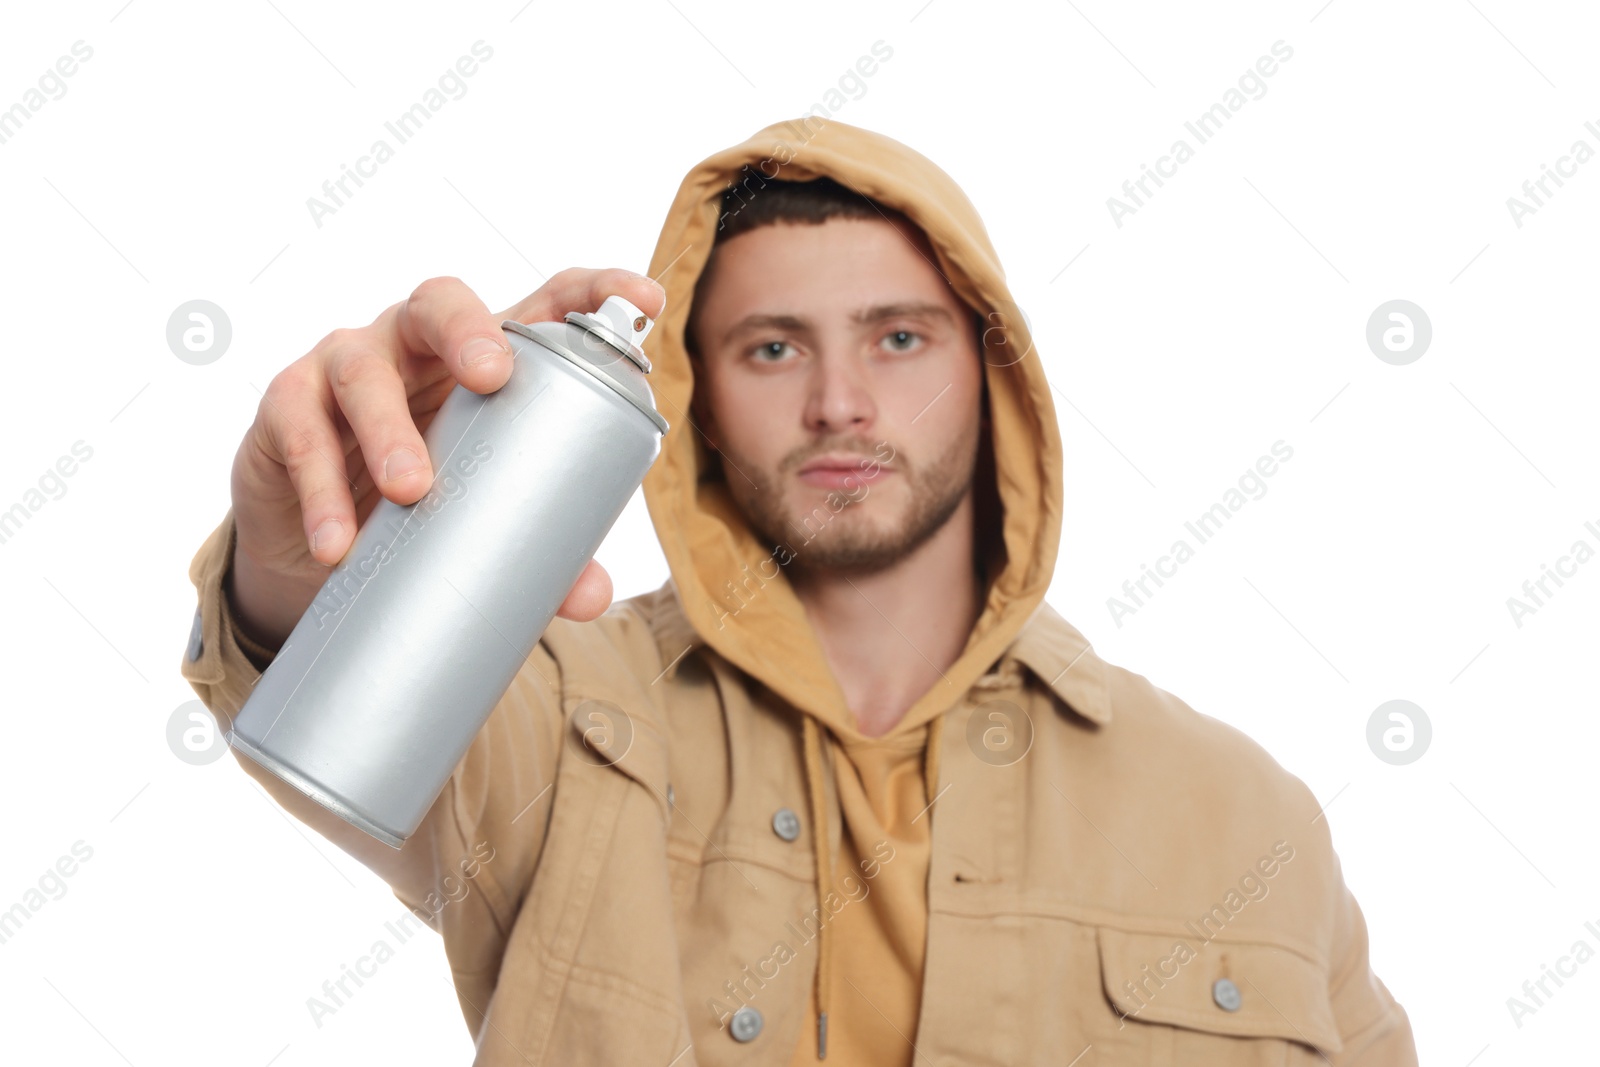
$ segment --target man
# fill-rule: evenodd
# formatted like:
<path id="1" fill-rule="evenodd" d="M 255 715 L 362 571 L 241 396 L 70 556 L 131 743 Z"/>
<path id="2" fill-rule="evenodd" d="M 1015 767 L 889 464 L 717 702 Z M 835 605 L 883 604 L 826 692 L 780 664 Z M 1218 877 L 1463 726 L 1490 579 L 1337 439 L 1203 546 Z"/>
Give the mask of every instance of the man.
<path id="1" fill-rule="evenodd" d="M 497 323 L 554 318 L 618 292 L 659 318 L 649 343 L 657 403 L 672 425 L 644 489 L 672 580 L 609 609 L 610 580 L 592 563 L 418 830 L 398 851 L 372 840 L 240 755 L 240 764 L 288 809 L 371 867 L 442 936 L 480 1064 L 910 1063 L 1415 1064 L 1409 1019 L 1369 968 L 1365 929 L 1312 794 L 1244 736 L 1095 654 L 1082 634 L 1044 605 L 1065 507 L 1062 451 L 1045 373 L 976 211 L 946 174 L 904 145 L 839 122 L 781 122 L 694 167 L 679 189 L 650 265 L 666 290 L 627 272 L 566 271 L 514 308 L 494 316 L 456 279 L 433 279 L 364 329 L 335 331 L 275 379 L 234 465 L 232 509 L 193 560 L 202 640 L 182 671 L 218 718 L 232 717 L 378 498 L 415 502 L 433 477 L 419 433 L 455 381 L 488 392 L 511 373 Z M 628 740 L 585 741 L 599 708 Z"/>

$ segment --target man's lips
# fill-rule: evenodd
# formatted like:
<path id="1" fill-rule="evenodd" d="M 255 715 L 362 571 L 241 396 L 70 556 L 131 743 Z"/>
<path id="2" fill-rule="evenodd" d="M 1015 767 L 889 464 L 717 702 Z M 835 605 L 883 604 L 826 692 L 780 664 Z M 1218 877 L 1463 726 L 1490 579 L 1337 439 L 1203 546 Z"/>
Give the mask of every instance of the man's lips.
<path id="1" fill-rule="evenodd" d="M 797 473 L 800 480 L 816 487 L 834 489 L 847 489 L 875 482 L 887 475 L 893 473 L 892 469 L 869 457 L 820 457 L 805 464 Z"/>

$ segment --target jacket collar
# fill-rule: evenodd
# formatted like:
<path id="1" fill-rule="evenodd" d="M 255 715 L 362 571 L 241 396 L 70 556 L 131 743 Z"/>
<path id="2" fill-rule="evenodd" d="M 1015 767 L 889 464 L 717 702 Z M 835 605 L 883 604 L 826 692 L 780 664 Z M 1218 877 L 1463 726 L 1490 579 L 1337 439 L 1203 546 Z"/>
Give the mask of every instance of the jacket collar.
<path id="1" fill-rule="evenodd" d="M 1085 636 L 1046 603 L 1041 603 L 996 665 L 996 670 L 980 679 L 978 685 L 1016 679 L 1021 667 L 1029 670 L 1070 709 L 1087 720 L 1103 726 L 1112 715 L 1108 666 L 1094 651 Z M 663 666 L 662 677 L 670 678 L 691 650 L 707 644 L 687 618 L 674 581 L 670 578 L 649 597 L 652 626 Z"/>
<path id="2" fill-rule="evenodd" d="M 1042 601 L 1002 658 L 1013 660 L 1025 666 L 1074 712 L 1097 724 L 1106 724 L 1112 715 L 1108 665 L 1096 654 L 1083 634 Z"/>

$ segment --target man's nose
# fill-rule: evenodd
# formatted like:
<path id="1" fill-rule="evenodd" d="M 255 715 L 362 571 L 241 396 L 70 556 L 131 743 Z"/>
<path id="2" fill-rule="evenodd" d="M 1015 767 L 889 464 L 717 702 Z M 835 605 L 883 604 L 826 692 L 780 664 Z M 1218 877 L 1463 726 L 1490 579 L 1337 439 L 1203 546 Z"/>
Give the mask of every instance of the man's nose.
<path id="1" fill-rule="evenodd" d="M 814 362 L 810 379 L 804 416 L 807 429 L 820 432 L 861 431 L 872 425 L 876 417 L 876 405 L 867 371 L 859 360 L 848 354 L 827 352 Z"/>

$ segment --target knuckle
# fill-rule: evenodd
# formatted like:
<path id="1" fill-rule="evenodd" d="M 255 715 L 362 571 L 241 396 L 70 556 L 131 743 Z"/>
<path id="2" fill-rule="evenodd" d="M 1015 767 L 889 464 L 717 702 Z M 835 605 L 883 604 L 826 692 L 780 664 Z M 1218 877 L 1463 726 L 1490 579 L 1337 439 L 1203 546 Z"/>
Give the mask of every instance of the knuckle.
<path id="1" fill-rule="evenodd" d="M 292 471 L 306 471 L 321 458 L 316 443 L 308 433 L 291 428 L 290 427 L 284 436 L 283 449 L 286 466 Z"/>
<path id="2" fill-rule="evenodd" d="M 338 395 L 346 395 L 351 389 L 373 381 L 382 372 L 383 364 L 379 358 L 366 351 L 350 348 L 341 352 L 330 367 L 330 382 Z"/>
<path id="3" fill-rule="evenodd" d="M 278 417 L 286 400 L 303 392 L 305 388 L 305 376 L 301 366 L 301 362 L 297 361 L 282 370 L 271 379 L 258 406 L 258 415 L 271 419 Z"/>
<path id="4" fill-rule="evenodd" d="M 282 369 L 270 380 L 266 389 L 262 391 L 261 399 L 258 405 L 258 412 L 271 411 L 270 401 L 282 395 L 286 389 L 290 388 L 288 381 L 294 365 Z"/>
<path id="5" fill-rule="evenodd" d="M 552 287 L 577 283 L 586 283 L 596 273 L 592 268 L 569 267 L 559 271 L 548 279 L 545 287 Z"/>
<path id="6" fill-rule="evenodd" d="M 357 331 L 347 327 L 339 327 L 332 330 L 320 339 L 309 354 L 311 358 L 323 358 L 348 346 Z"/>
<path id="7" fill-rule="evenodd" d="M 421 303 L 429 301 L 463 286 L 462 282 L 457 276 L 445 275 L 428 278 L 415 287 L 410 298 L 413 302 Z"/>

